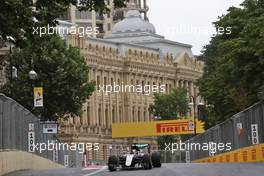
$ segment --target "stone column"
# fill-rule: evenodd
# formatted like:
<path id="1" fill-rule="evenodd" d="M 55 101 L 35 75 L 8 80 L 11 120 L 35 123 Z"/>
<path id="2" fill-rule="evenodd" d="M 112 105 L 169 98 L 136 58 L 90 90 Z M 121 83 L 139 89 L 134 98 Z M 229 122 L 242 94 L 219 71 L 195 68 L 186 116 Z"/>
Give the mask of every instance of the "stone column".
<path id="1" fill-rule="evenodd" d="M 83 113 L 81 120 L 82 125 L 87 125 L 87 112 L 88 114 L 87 109 L 87 102 L 83 104 L 82 111 L 82 115 Z"/>
<path id="2" fill-rule="evenodd" d="M 95 125 L 96 124 L 97 114 L 97 85 L 96 85 L 96 89 L 91 98 L 92 98 L 91 102 L 92 102 L 90 105 L 91 110 L 90 115 L 91 115 L 90 122 L 91 125 Z M 97 81 L 97 69 L 94 69 L 93 72 L 94 80 Z M 97 84 L 99 83 L 95 83 Z"/>
<path id="3" fill-rule="evenodd" d="M 107 128 L 110 128 L 111 120 L 112 122 L 111 117 L 112 103 L 111 94 L 113 93 L 111 93 L 108 95 L 109 99 L 109 103 L 107 109 L 108 107 L 107 112 L 108 113 L 106 117 L 107 118 L 109 119 L 106 119 L 106 122 L 109 122 L 106 124 Z M 112 72 L 108 71 L 107 78 L 107 84 L 110 85 L 111 83 L 111 73 Z"/>
<path id="4" fill-rule="evenodd" d="M 75 13 L 76 7 L 72 5 L 70 5 L 70 10 L 69 8 L 70 12 L 70 18 L 71 22 L 75 23 L 76 21 L 75 17 Z"/>
<path id="5" fill-rule="evenodd" d="M 144 5 L 143 3 L 144 7 L 142 7 L 146 10 L 147 7 L 146 0 L 144 0 Z M 145 10 L 144 15 L 144 19 L 147 20 L 147 12 Z"/>
<path id="6" fill-rule="evenodd" d="M 94 113 L 95 117 L 94 115 L 94 123 L 98 125 L 100 125 L 99 122 L 99 116 L 98 112 L 99 106 L 99 101 L 98 90 L 95 94 Z M 96 76 L 95 74 L 96 78 L 96 82 L 97 80 L 97 76 L 102 76 L 101 75 L 100 72 L 97 68 L 96 71 Z M 97 85 L 100 85 L 101 83 L 102 78 L 100 77 L 99 82 L 97 82 Z"/>
<path id="7" fill-rule="evenodd" d="M 95 29 L 96 25 L 96 13 L 93 9 L 91 13 L 92 13 L 92 28 Z M 96 35 L 94 31 L 93 33 L 93 37 L 96 37 Z"/>
<path id="8" fill-rule="evenodd" d="M 191 95 L 194 95 L 194 84 L 192 80 L 190 83 Z"/>
<path id="9" fill-rule="evenodd" d="M 102 126 L 105 127 L 106 125 L 106 121 L 105 116 L 106 118 L 105 113 L 106 105 L 104 100 L 105 100 L 106 97 L 104 93 L 102 95 L 102 100 L 101 98 L 102 104 Z M 105 71 L 102 71 L 102 85 L 106 85 L 105 79 L 106 81 L 108 80 L 104 78 L 106 77 L 106 75 Z"/>
<path id="10" fill-rule="evenodd" d="M 177 79 L 175 81 L 175 88 L 178 88 L 179 87 L 179 83 Z"/>
<path id="11" fill-rule="evenodd" d="M 116 123 L 119 123 L 119 100 L 118 100 L 120 95 L 116 93 L 115 95 L 116 97 L 116 114 L 115 119 Z M 118 78 L 118 72 L 115 73 L 115 79 L 114 77 L 115 84 L 117 84 Z"/>

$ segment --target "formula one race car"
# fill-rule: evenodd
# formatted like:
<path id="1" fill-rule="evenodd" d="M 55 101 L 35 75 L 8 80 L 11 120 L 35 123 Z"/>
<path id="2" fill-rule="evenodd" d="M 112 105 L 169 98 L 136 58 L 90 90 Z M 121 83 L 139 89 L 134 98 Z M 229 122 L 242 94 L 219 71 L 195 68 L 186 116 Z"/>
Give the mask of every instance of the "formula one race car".
<path id="1" fill-rule="evenodd" d="M 146 169 L 152 169 L 152 167 L 161 167 L 161 157 L 160 153 L 156 152 L 154 152 L 150 153 L 150 146 L 147 144 L 133 144 L 131 147 L 131 151 L 118 156 L 114 155 L 110 156 L 108 160 L 108 165 L 109 171 L 116 171 L 118 167 L 119 169 L 120 167 L 123 169 L 127 168 L 131 168 L 140 167 Z"/>

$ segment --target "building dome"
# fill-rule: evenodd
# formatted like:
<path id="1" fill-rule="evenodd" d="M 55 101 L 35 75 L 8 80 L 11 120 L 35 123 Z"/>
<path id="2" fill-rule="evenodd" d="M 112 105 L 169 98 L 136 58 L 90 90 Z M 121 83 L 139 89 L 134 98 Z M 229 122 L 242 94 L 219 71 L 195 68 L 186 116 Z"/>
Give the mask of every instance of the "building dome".
<path id="1" fill-rule="evenodd" d="M 113 34 L 123 33 L 136 32 L 143 32 L 156 33 L 154 25 L 145 20 L 142 19 L 140 14 L 138 10 L 129 10 L 126 15 L 126 18 L 114 25 L 113 30 Z"/>

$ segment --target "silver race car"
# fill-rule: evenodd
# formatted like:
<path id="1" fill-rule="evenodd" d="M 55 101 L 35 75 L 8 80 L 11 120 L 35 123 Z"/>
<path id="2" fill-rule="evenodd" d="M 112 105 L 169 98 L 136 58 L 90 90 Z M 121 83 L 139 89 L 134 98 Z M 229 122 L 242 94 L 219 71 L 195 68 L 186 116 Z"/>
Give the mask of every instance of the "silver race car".
<path id="1" fill-rule="evenodd" d="M 149 144 L 133 144 L 131 147 L 131 151 L 118 156 L 114 155 L 110 156 L 108 160 L 108 165 L 109 171 L 116 171 L 118 167 L 123 169 L 126 168 L 131 168 L 140 167 L 146 169 L 152 169 L 152 167 L 161 167 L 161 157 L 160 153 L 156 152 L 150 152 L 150 148 Z"/>

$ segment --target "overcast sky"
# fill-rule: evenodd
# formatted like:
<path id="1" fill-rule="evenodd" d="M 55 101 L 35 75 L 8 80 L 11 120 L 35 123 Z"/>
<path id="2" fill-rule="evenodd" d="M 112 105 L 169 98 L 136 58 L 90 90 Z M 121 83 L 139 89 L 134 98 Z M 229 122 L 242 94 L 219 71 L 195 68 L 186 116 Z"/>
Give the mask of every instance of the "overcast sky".
<path id="1" fill-rule="evenodd" d="M 164 36 L 168 39 L 179 42 L 190 44 L 193 46 L 193 54 L 197 55 L 199 54 L 203 46 L 209 43 L 211 37 L 214 32 L 214 28 L 211 22 L 217 21 L 217 17 L 227 13 L 227 9 L 232 6 L 239 6 L 244 0 L 204 0 L 200 1 L 196 0 L 147 0 L 149 8 L 148 16 L 151 23 L 155 25 L 157 33 Z"/>

